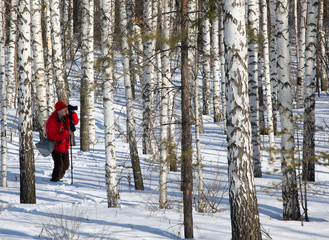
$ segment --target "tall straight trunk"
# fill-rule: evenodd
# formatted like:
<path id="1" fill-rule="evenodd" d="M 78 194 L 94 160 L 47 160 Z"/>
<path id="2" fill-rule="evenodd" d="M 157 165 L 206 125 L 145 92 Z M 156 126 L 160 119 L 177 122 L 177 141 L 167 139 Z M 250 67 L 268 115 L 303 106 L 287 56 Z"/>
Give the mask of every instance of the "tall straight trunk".
<path id="1" fill-rule="evenodd" d="M 209 19 L 206 15 L 207 11 L 209 11 L 208 6 L 209 5 L 208 1 L 202 1 L 202 42 L 203 56 L 202 60 L 203 74 L 203 79 L 202 77 L 203 83 L 202 93 L 203 99 L 203 114 L 206 115 L 210 115 L 211 109 L 211 103 L 210 82 L 210 71 L 211 73 L 210 64 L 211 45 L 210 36 L 211 32 L 210 31 L 210 23 Z"/>
<path id="2" fill-rule="evenodd" d="M 258 45 L 259 23 L 258 19 L 259 17 L 259 2 L 256 0 L 248 0 L 248 26 L 250 29 L 248 39 L 249 42 L 248 47 L 248 66 L 249 78 L 248 85 L 249 89 L 250 109 L 250 116 L 252 135 L 252 146 L 254 169 L 254 177 L 262 177 L 260 157 L 260 144 L 259 121 L 259 106 L 258 83 Z"/>
<path id="3" fill-rule="evenodd" d="M 105 179 L 107 190 L 107 195 L 108 207 L 120 207 L 120 198 L 116 176 L 116 165 L 115 142 L 115 131 L 114 98 L 113 93 L 115 81 L 114 80 L 114 51 L 113 47 L 114 39 L 113 40 L 114 30 L 115 0 L 101 0 L 100 7 L 102 15 L 102 21 L 103 27 L 101 32 L 102 50 L 102 57 L 104 58 L 103 69 L 104 72 L 103 77 L 103 90 L 104 120 L 105 153 Z"/>
<path id="4" fill-rule="evenodd" d="M 270 75 L 269 62 L 269 52 L 268 29 L 268 20 L 267 16 L 268 12 L 267 10 L 268 8 L 266 0 L 261 0 L 260 4 L 261 10 L 262 21 L 261 24 L 261 31 L 263 38 L 263 48 L 264 68 L 264 72 L 266 91 L 266 96 L 267 118 L 267 130 L 269 138 L 270 150 L 270 160 L 273 161 L 276 159 L 276 149 L 274 133 L 273 122 L 273 118 L 271 91 Z"/>
<path id="5" fill-rule="evenodd" d="M 225 64 L 224 45 L 224 20 L 222 12 L 222 8 L 221 6 L 220 23 L 220 54 L 221 72 L 221 82 L 222 100 L 223 118 L 224 126 L 224 130 L 225 134 L 227 132 L 226 119 L 226 99 L 225 95 L 226 89 L 226 81 Z"/>
<path id="6" fill-rule="evenodd" d="M 170 8 L 169 2 L 164 1 L 162 8 L 162 36 L 164 40 L 162 44 L 162 52 L 161 56 L 162 64 L 162 81 L 160 81 L 160 89 L 161 93 L 160 104 L 160 201 L 160 208 L 168 208 L 167 193 L 167 173 L 169 169 L 169 158 L 168 145 L 169 143 L 168 138 L 169 134 L 168 129 L 169 124 L 168 111 L 168 95 L 169 89 L 170 71 L 169 46 L 168 42 L 169 40 L 169 19 L 170 15 L 166 13 L 168 13 Z"/>
<path id="7" fill-rule="evenodd" d="M 305 45 L 306 43 L 305 62 L 305 81 L 304 104 L 304 118 L 303 145 L 303 179 L 311 181 L 315 181 L 315 102 L 316 80 L 316 57 L 317 53 L 316 49 L 317 45 L 317 27 L 318 5 L 318 1 L 316 0 L 311 1 L 309 0 L 307 9 L 307 21 L 306 38 Z"/>
<path id="8" fill-rule="evenodd" d="M 272 110 L 274 135 L 275 134 L 277 133 L 277 120 L 278 100 L 278 90 L 277 65 L 276 67 L 277 61 L 277 49 L 276 28 L 276 9 L 275 4 L 276 6 L 276 1 L 274 0 L 269 0 L 270 8 L 270 17 L 271 15 L 270 24 L 270 75 L 271 91 L 272 103 Z"/>
<path id="9" fill-rule="evenodd" d="M 16 108 L 15 97 L 15 87 L 17 83 L 16 59 L 17 53 L 17 27 L 16 23 L 17 17 L 17 10 L 16 8 L 17 4 L 17 0 L 11 0 L 10 14 L 9 25 L 8 51 L 8 55 L 7 78 L 7 83 L 8 81 L 7 87 L 8 107 L 12 107 L 13 103 Z"/>
<path id="10" fill-rule="evenodd" d="M 217 10 L 214 18 L 211 23 L 212 24 L 211 35 L 211 42 L 212 64 L 213 86 L 213 104 L 214 118 L 214 122 L 219 122 L 223 121 L 223 116 L 222 109 L 220 105 L 221 101 L 220 100 L 220 74 L 221 76 L 220 67 L 220 62 L 219 41 L 219 26 L 220 20 L 219 7 L 219 3 L 216 2 L 214 6 Z"/>
<path id="11" fill-rule="evenodd" d="M 282 186 L 283 210 L 283 220 L 300 220 L 300 212 L 298 198 L 298 190 L 297 186 L 294 156 L 294 131 L 292 105 L 292 91 L 290 81 L 290 67 L 289 44 L 289 33 L 288 18 L 289 0 L 279 0 L 276 5 L 277 47 L 277 75 L 279 82 L 279 87 L 278 91 L 279 97 L 279 109 L 281 125 L 281 154 Z"/>
<path id="12" fill-rule="evenodd" d="M 181 141 L 182 149 L 182 188 L 183 192 L 184 214 L 184 234 L 185 238 L 193 238 L 193 225 L 192 202 L 193 181 L 192 168 L 192 135 L 191 131 L 190 102 L 190 77 L 188 60 L 189 56 L 188 45 L 188 18 L 189 20 L 188 11 L 188 0 L 182 0 L 181 5 L 181 30 L 182 34 L 181 47 L 181 85 L 182 93 L 181 97 L 182 117 L 182 137 Z"/>
<path id="13" fill-rule="evenodd" d="M 307 8 L 307 0 L 301 0 L 301 10 L 299 34 L 298 55 L 299 56 L 297 68 L 297 74 L 298 72 L 297 81 L 297 95 L 296 99 L 297 103 L 297 107 L 300 108 L 303 106 L 304 100 L 304 92 L 305 72 L 305 40 L 306 28 Z"/>
<path id="14" fill-rule="evenodd" d="M 152 17 L 153 1 L 144 1 L 144 30 L 143 34 L 146 39 L 144 42 L 144 71 L 142 85 L 143 107 L 143 131 L 142 142 L 143 154 L 152 154 L 153 150 L 152 149 L 152 123 L 151 119 L 152 115 L 152 104 L 154 76 L 154 67 L 153 62 L 156 62 L 152 57 L 155 51 L 155 33 L 153 28 L 152 30 Z"/>
<path id="15" fill-rule="evenodd" d="M 31 29 L 32 35 L 32 43 L 33 61 L 34 79 L 31 81 L 34 81 L 36 86 L 36 98 L 37 102 L 34 105 L 34 109 L 37 113 L 39 132 L 40 136 L 46 137 L 46 130 L 45 128 L 46 122 L 49 116 L 48 110 L 47 93 L 45 74 L 44 50 L 43 45 L 42 39 L 41 16 L 41 5 L 40 0 L 31 0 L 32 18 L 31 17 L 32 23 Z"/>
<path id="16" fill-rule="evenodd" d="M 126 104 L 127 124 L 127 130 L 129 142 L 130 152 L 130 156 L 133 170 L 135 187 L 136 190 L 144 190 L 144 186 L 143 182 L 142 173 L 140 167 L 140 162 L 137 148 L 136 135 L 135 124 L 133 110 L 133 100 L 131 87 L 131 83 L 129 71 L 130 68 L 129 63 L 129 55 L 127 54 L 128 50 L 127 36 L 126 27 L 127 23 L 126 6 L 126 0 L 120 0 L 120 18 L 122 26 L 122 33 L 123 33 L 121 41 L 122 41 L 122 57 L 125 87 Z"/>
<path id="17" fill-rule="evenodd" d="M 48 109 L 48 113 L 50 113 L 54 110 L 55 100 L 55 95 L 54 76 L 52 58 L 53 53 L 52 49 L 51 30 L 51 21 L 50 12 L 49 1 L 45 0 L 44 1 L 44 6 L 45 26 L 46 46 L 47 44 L 45 51 L 45 71 L 47 86 L 47 97 Z"/>
<path id="18" fill-rule="evenodd" d="M 325 44 L 325 35 L 323 27 L 324 23 L 323 19 L 324 15 L 324 0 L 319 0 L 318 17 L 318 26 L 317 30 L 318 34 L 318 43 L 317 64 L 317 69 L 318 74 L 321 79 L 321 90 L 323 91 L 327 91 L 328 89 L 328 70 L 326 64 L 327 63 L 329 58 L 326 53 Z"/>
<path id="19" fill-rule="evenodd" d="M 69 92 L 68 85 L 64 78 L 64 67 L 62 53 L 61 37 L 60 22 L 60 9 L 59 0 L 50 0 L 51 23 L 52 27 L 52 35 L 51 40 L 52 38 L 53 56 L 53 66 L 55 81 L 56 90 L 58 99 L 68 104 L 69 100 Z"/>
<path id="20" fill-rule="evenodd" d="M 0 174 L 1 179 L 0 186 L 3 187 L 7 187 L 7 126 L 8 128 L 7 121 L 7 109 L 8 105 L 7 98 L 7 81 L 5 73 L 5 29 L 4 12 L 0 12 L 0 86 L 1 94 L 0 98 L 1 110 L 1 142 L 0 151 L 1 157 L 0 155 L 1 165 L 1 176 Z M 1 0 L 0 5 L 1 9 L 4 9 L 4 2 Z"/>
<path id="21" fill-rule="evenodd" d="M 31 61 L 30 57 L 31 51 L 31 34 L 30 27 L 31 21 L 30 14 L 30 1 L 19 0 L 18 3 L 18 28 L 19 32 L 18 39 L 18 107 L 19 119 L 18 123 L 19 137 L 19 151 L 20 173 L 20 203 L 36 204 L 35 176 L 35 171 L 34 158 L 33 143 L 32 120 L 31 95 Z"/>
<path id="22" fill-rule="evenodd" d="M 224 27 L 225 61 L 227 84 L 227 89 L 226 93 L 227 103 L 226 113 L 227 117 L 228 162 L 229 194 L 231 213 L 232 239 L 261 239 L 261 235 L 256 193 L 254 182 L 251 143 L 251 135 L 250 114 L 248 90 L 248 60 L 245 21 L 245 14 L 246 6 L 243 0 L 237 5 L 234 0 L 228 0 L 223 3 Z"/>

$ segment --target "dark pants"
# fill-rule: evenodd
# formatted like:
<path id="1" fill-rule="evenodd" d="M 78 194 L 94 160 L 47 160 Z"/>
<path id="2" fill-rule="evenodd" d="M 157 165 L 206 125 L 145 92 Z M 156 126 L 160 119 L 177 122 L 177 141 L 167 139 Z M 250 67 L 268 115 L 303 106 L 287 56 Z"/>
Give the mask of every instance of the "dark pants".
<path id="1" fill-rule="evenodd" d="M 70 166 L 69 159 L 69 154 L 68 152 L 64 153 L 56 152 L 58 151 L 53 151 L 52 153 L 52 157 L 54 161 L 54 167 L 52 175 L 52 179 L 56 180 L 60 180 L 64 175 L 66 171 L 69 167 Z"/>

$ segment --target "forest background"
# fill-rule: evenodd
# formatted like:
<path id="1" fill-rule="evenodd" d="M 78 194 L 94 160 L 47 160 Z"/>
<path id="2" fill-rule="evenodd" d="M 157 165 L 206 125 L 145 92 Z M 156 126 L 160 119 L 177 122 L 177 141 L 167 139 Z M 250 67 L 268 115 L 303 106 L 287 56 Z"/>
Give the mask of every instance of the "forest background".
<path id="1" fill-rule="evenodd" d="M 323 105 L 320 109 L 320 124 L 316 123 L 316 99 L 321 103 L 326 100 L 328 73 L 328 1 L 252 1 L 235 3 L 230 1 L 166 1 L 69 1 L 61 2 L 17 1 L 11 2 L 1 1 L 1 75 L 1 184 L 3 191 L 3 219 L 14 219 L 11 213 L 17 212 L 27 217 L 30 204 L 37 204 L 32 209 L 39 217 L 40 210 L 37 201 L 38 186 L 54 190 L 53 186 L 41 180 L 49 174 L 50 160 L 39 166 L 49 170 L 35 171 L 36 162 L 40 157 L 33 147 L 35 141 L 45 135 L 45 123 L 57 99 L 79 105 L 80 124 L 75 139 L 80 149 L 74 152 L 87 161 L 85 167 L 90 168 L 97 155 L 105 164 L 105 179 L 101 181 L 106 188 L 106 200 L 108 208 L 120 208 L 121 204 L 128 206 L 151 192 L 158 196 L 158 204 L 152 203 L 152 210 L 163 213 L 167 223 L 173 221 L 166 215 L 176 211 L 180 216 L 174 231 L 168 231 L 168 225 L 159 232 L 153 228 L 142 232 L 170 238 L 182 237 L 194 238 L 194 219 L 208 219 L 224 212 L 218 219 L 228 217 L 231 221 L 224 224 L 231 227 L 231 231 L 206 232 L 207 239 L 231 235 L 232 239 L 271 238 L 271 234 L 260 227 L 268 222 L 259 217 L 265 215 L 271 218 L 298 221 L 302 224 L 310 221 L 309 210 L 311 205 L 309 193 L 324 194 L 311 200 L 325 203 L 327 185 L 321 173 L 325 171 L 328 159 L 325 146 L 316 141 L 319 131 L 326 132 L 327 127 Z M 55 210 L 35 226 L 42 226 L 38 236 L 48 238 L 91 236 L 81 231 L 80 225 L 88 222 L 88 218 L 63 214 Z M 228 140 L 213 143 L 210 155 L 217 156 L 216 164 L 224 163 L 228 178 L 227 185 L 219 185 L 217 177 L 222 177 L 218 169 L 207 172 L 207 162 L 211 170 L 214 160 L 205 150 L 202 140 L 212 142 L 206 127 Z M 281 190 L 282 213 L 268 214 L 268 209 L 260 211 L 261 191 L 271 195 Z M 65 181 L 58 196 L 74 190 L 78 195 L 67 201 L 83 207 L 87 195 L 96 187 L 86 188 L 83 194 Z M 328 235 L 317 233 L 328 218 L 318 214 L 317 231 L 310 234 L 321 238 Z M 168 190 L 175 181 L 176 191 L 171 195 L 178 199 L 181 189 L 182 199 L 174 204 L 168 196 Z M 124 186 L 130 190 L 133 185 L 138 196 L 124 198 L 121 191 Z M 21 237 L 24 231 L 4 230 L 4 237 Z M 157 181 L 144 175 L 150 170 L 150 166 L 155 166 L 153 174 L 158 174 Z M 120 157 L 128 152 L 130 165 L 122 164 Z M 117 166 L 129 169 L 124 174 L 117 176 Z M 224 158 L 218 156 L 217 148 L 224 148 Z M 258 184 L 271 175 L 264 188 Z M 136 205 L 149 207 L 150 199 Z M 126 140 L 125 144 L 115 144 L 120 137 Z M 90 183 L 90 179 L 80 175 L 80 180 Z M 94 150 L 102 145 L 103 155 Z M 150 180 L 150 189 L 144 186 L 146 180 Z M 117 153 L 123 146 L 128 146 L 127 150 Z M 107 227 L 108 221 L 101 222 L 96 223 Z M 7 158 L 19 160 L 7 163 Z M 127 179 L 127 185 L 122 185 L 122 179 Z M 281 180 L 273 183 L 273 176 Z M 273 234 L 287 234 L 279 230 Z M 102 238 L 106 238 L 108 233 L 102 232 Z M 49 219 L 55 223 L 44 224 Z M 104 201 L 92 198 L 97 203 Z M 35 234 L 29 233 L 29 237 L 34 238 Z M 13 121 L 8 125 L 7 118 Z"/>

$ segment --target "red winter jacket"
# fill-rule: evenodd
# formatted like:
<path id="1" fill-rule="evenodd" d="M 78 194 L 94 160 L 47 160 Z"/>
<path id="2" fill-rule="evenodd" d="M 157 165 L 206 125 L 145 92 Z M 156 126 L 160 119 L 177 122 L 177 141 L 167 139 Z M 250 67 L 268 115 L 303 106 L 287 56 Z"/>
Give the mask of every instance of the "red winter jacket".
<path id="1" fill-rule="evenodd" d="M 64 116 L 65 119 L 63 123 L 59 121 L 59 119 L 56 111 L 51 114 L 46 124 L 46 130 L 47 138 L 51 140 L 52 141 L 56 141 L 54 150 L 58 152 L 64 153 L 68 152 L 70 144 L 69 123 L 69 116 L 68 114 Z M 79 121 L 77 114 L 74 112 L 72 115 L 72 119 L 74 124 L 77 125 Z"/>

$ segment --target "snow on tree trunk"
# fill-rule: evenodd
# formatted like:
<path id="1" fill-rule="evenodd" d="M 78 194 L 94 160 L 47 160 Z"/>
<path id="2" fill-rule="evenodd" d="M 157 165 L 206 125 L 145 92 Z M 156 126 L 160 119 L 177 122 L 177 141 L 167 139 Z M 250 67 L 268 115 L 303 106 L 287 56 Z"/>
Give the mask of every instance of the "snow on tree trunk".
<path id="1" fill-rule="evenodd" d="M 8 81 L 7 87 L 8 107 L 11 107 L 13 103 L 16 108 L 15 97 L 15 89 L 17 76 L 16 65 L 16 60 L 17 32 L 17 27 L 16 23 L 17 17 L 17 11 L 16 7 L 17 3 L 17 0 L 11 0 L 10 14 L 9 25 L 8 49 L 7 70 L 7 83 Z"/>
<path id="2" fill-rule="evenodd" d="M 4 12 L 0 12 L 0 83 L 1 95 L 0 99 L 1 107 L 1 144 L 0 148 L 1 156 L 0 160 L 1 160 L 1 178 L 0 187 L 7 187 L 7 126 L 8 128 L 7 121 L 7 109 L 8 105 L 7 98 L 7 81 L 5 73 L 5 29 Z M 1 1 L 0 5 L 1 9 L 4 9 L 4 1 Z"/>
<path id="3" fill-rule="evenodd" d="M 275 6 L 276 2 L 275 0 L 271 0 L 269 1 L 270 7 L 270 17 L 271 15 L 270 24 L 271 22 L 270 35 L 270 75 L 271 91 L 272 103 L 273 127 L 275 135 L 277 131 L 277 112 L 278 108 L 277 91 L 278 84 L 277 73 L 277 66 L 276 68 L 277 60 L 277 50 L 276 29 L 276 19 Z"/>
<path id="4" fill-rule="evenodd" d="M 210 82 L 210 71 L 211 73 L 210 64 L 211 45 L 210 38 L 210 25 L 209 16 L 208 18 L 206 14 L 208 10 L 209 12 L 208 5 L 208 1 L 202 1 L 202 34 L 202 40 L 203 56 L 202 60 L 203 74 L 203 79 L 202 77 L 203 83 L 202 93 L 203 99 L 203 114 L 206 115 L 210 115 L 211 109 L 211 103 Z"/>
<path id="5" fill-rule="evenodd" d="M 289 9 L 288 0 L 279 0 L 276 5 L 276 22 L 277 52 L 277 78 L 279 82 L 278 94 L 280 119 L 281 123 L 281 154 L 282 186 L 283 210 L 283 220 L 300 220 L 300 214 L 298 198 L 298 190 L 297 186 L 294 156 L 294 130 L 292 106 L 292 91 L 290 81 L 290 67 L 289 44 L 288 8 Z"/>
<path id="6" fill-rule="evenodd" d="M 270 78 L 269 59 L 269 53 L 268 30 L 268 22 L 267 15 L 268 13 L 267 8 L 267 4 L 266 0 L 261 0 L 260 4 L 261 10 L 262 21 L 261 24 L 261 31 L 263 39 L 263 48 L 264 68 L 264 72 L 266 91 L 266 96 L 267 118 L 267 129 L 269 137 L 270 153 L 269 151 L 270 156 L 270 160 L 273 162 L 276 158 L 276 154 L 275 152 L 276 148 L 275 141 L 273 123 L 272 107 L 271 88 Z"/>
<path id="7" fill-rule="evenodd" d="M 147 39 L 144 40 L 144 71 L 142 85 L 143 107 L 143 129 L 142 142 L 143 154 L 152 154 L 152 141 L 151 143 L 152 135 L 152 124 L 151 120 L 152 114 L 152 104 L 154 76 L 154 67 L 153 62 L 155 61 L 153 57 L 155 50 L 155 29 L 152 29 L 152 13 L 153 13 L 152 9 L 153 1 L 144 1 L 144 28 L 143 37 Z"/>
<path id="8" fill-rule="evenodd" d="M 260 144 L 259 121 L 259 109 L 258 86 L 258 45 L 259 23 L 258 19 L 259 17 L 259 8 L 258 1 L 254 0 L 248 0 L 248 23 L 249 31 L 248 42 L 249 40 L 248 49 L 248 66 L 249 78 L 248 85 L 249 89 L 250 109 L 250 116 L 252 135 L 252 146 L 254 169 L 254 177 L 262 177 L 260 157 Z"/>
<path id="9" fill-rule="evenodd" d="M 299 54 L 298 52 L 299 57 L 298 61 L 297 70 L 298 74 L 297 79 L 297 98 L 296 96 L 297 107 L 300 108 L 303 106 L 304 100 L 304 89 L 305 69 L 305 41 L 306 27 L 307 7 L 307 0 L 301 0 L 301 13 L 300 20 L 299 41 L 298 47 Z"/>
<path id="10" fill-rule="evenodd" d="M 129 72 L 130 68 L 129 63 L 129 59 L 126 27 L 127 23 L 126 6 L 126 0 L 121 0 L 120 11 L 120 18 L 122 26 L 122 33 L 123 33 L 121 41 L 122 41 L 122 57 L 124 77 L 125 87 L 126 103 L 127 125 L 127 130 L 129 142 L 130 152 L 130 156 L 133 170 L 135 187 L 136 190 L 144 190 L 144 187 L 142 175 L 137 147 L 136 136 L 135 124 L 133 112 L 133 101 L 130 76 Z"/>
<path id="11" fill-rule="evenodd" d="M 219 122 L 223 121 L 223 115 L 222 110 L 220 104 L 220 75 L 221 75 L 220 71 L 219 38 L 219 23 L 220 19 L 219 10 L 219 3 L 215 2 L 217 3 L 213 6 L 217 9 L 216 13 L 217 13 L 211 23 L 212 24 L 211 35 L 211 40 L 212 38 L 211 45 L 212 63 L 213 85 L 213 104 L 214 118 L 214 122 Z"/>
<path id="12" fill-rule="evenodd" d="M 193 225 L 192 202 L 193 183 L 192 166 L 192 151 L 193 153 L 192 144 L 191 121 L 191 108 L 190 104 L 191 102 L 190 98 L 191 92 L 190 86 L 191 78 L 189 62 L 189 42 L 188 37 L 189 31 L 188 31 L 190 15 L 189 14 L 188 0 L 183 0 L 181 6 L 181 30 L 182 34 L 181 45 L 181 93 L 182 131 L 181 145 L 182 157 L 182 166 L 181 171 L 182 175 L 182 183 L 184 210 L 184 234 L 185 238 L 193 238 Z"/>
<path id="13" fill-rule="evenodd" d="M 256 193 L 254 182 L 251 143 L 251 135 L 250 114 L 248 90 L 248 71 L 247 67 L 248 61 L 245 21 L 245 10 L 246 6 L 244 0 L 238 3 L 233 0 L 228 0 L 223 3 L 224 27 L 225 61 L 227 84 L 227 89 L 226 93 L 227 105 L 226 111 L 227 119 L 228 160 L 229 193 L 231 212 L 232 239 L 261 239 L 261 235 Z"/>
<path id="14" fill-rule="evenodd" d="M 62 54 L 61 36 L 60 21 L 60 9 L 59 0 L 50 0 L 51 23 L 52 25 L 52 38 L 51 36 L 53 49 L 52 51 L 53 53 L 53 66 L 55 82 L 56 90 L 58 99 L 68 104 L 69 100 L 68 85 L 64 78 L 64 66 Z"/>
<path id="15" fill-rule="evenodd" d="M 49 116 L 48 110 L 47 93 L 47 89 L 45 75 L 45 71 L 44 52 L 42 39 L 41 16 L 41 5 L 40 0 L 31 0 L 31 4 L 32 16 L 31 20 L 32 22 L 31 30 L 32 34 L 32 45 L 34 78 L 32 81 L 35 81 L 36 89 L 36 98 L 37 102 L 35 104 L 34 108 L 37 112 L 38 124 L 40 136 L 46 137 L 46 131 L 45 126 Z"/>
<path id="16" fill-rule="evenodd" d="M 116 165 L 115 142 L 114 102 L 113 89 L 115 83 L 114 78 L 114 52 L 113 46 L 114 26 L 115 4 L 115 0 L 102 0 L 100 6 L 102 15 L 103 27 L 101 33 L 102 53 L 103 61 L 103 90 L 104 120 L 105 153 L 105 179 L 107 190 L 107 195 L 108 207 L 120 207 L 120 198 L 116 174 Z"/>
<path id="17" fill-rule="evenodd" d="M 304 103 L 304 118 L 303 145 L 303 179 L 311 181 L 315 181 L 315 102 L 316 80 L 316 58 L 317 36 L 317 27 L 318 5 L 318 1 L 316 0 L 311 1 L 309 0 L 307 9 L 307 27 L 306 31 L 305 52 L 305 80 Z"/>
<path id="18" fill-rule="evenodd" d="M 31 35 L 30 26 L 31 22 L 30 7 L 30 1 L 19 0 L 18 3 L 18 67 L 18 111 L 19 117 L 18 121 L 19 139 L 19 152 L 20 174 L 20 203 L 36 204 L 35 176 L 35 170 L 34 159 L 33 142 L 31 96 L 31 74 L 32 70 L 31 65 Z"/>
<path id="19" fill-rule="evenodd" d="M 168 208 L 167 193 L 167 174 L 169 167 L 168 138 L 169 133 L 168 104 L 169 81 L 171 76 L 170 67 L 170 52 L 168 51 L 169 47 L 168 40 L 169 42 L 169 31 L 170 15 L 166 13 L 168 13 L 170 9 L 169 2 L 165 1 L 164 0 L 162 8 L 162 37 L 163 37 L 161 58 L 162 62 L 162 81 L 160 81 L 160 89 L 161 93 L 160 97 L 160 188 L 160 208 Z"/>
<path id="20" fill-rule="evenodd" d="M 52 51 L 51 30 L 51 22 L 50 11 L 49 2 L 46 0 L 44 0 L 44 4 L 45 10 L 44 8 L 45 22 L 45 28 L 46 42 L 47 46 L 45 49 L 45 72 L 47 84 L 47 90 L 48 108 L 48 112 L 50 113 L 54 110 L 55 100 L 55 91 L 54 82 L 52 57 L 53 53 Z"/>

